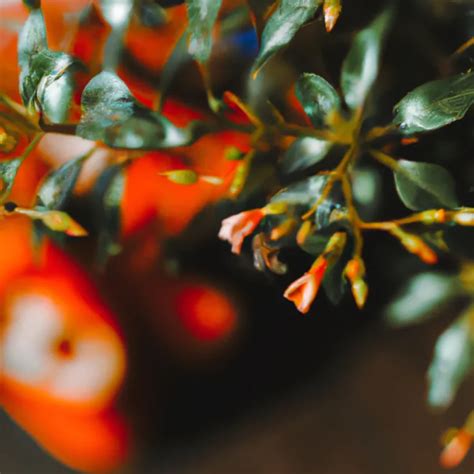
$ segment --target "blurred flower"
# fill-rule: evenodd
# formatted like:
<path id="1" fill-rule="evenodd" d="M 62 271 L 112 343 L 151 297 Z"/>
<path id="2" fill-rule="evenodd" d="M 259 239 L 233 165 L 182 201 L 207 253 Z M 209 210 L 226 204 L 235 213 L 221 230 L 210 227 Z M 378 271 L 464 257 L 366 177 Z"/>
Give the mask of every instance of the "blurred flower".
<path id="1" fill-rule="evenodd" d="M 260 209 L 254 209 L 231 216 L 223 220 L 219 234 L 219 238 L 227 241 L 232 244 L 232 253 L 240 254 L 244 239 L 254 231 L 264 216 L 264 212 Z"/>
<path id="2" fill-rule="evenodd" d="M 440 464 L 445 468 L 453 468 L 459 465 L 463 460 L 467 454 L 473 442 L 473 435 L 464 429 L 459 429 L 452 437 L 443 450 L 440 457 Z"/>

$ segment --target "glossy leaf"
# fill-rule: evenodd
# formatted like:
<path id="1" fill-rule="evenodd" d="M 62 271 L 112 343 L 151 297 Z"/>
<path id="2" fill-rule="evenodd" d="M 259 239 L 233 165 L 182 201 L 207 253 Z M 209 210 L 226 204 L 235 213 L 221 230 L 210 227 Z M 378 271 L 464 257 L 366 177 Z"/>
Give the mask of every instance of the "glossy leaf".
<path id="1" fill-rule="evenodd" d="M 189 42 L 188 49 L 191 55 L 199 62 L 204 63 L 209 59 L 212 47 L 212 35 L 213 27 L 217 19 L 222 0 L 186 0 L 188 15 Z"/>
<path id="2" fill-rule="evenodd" d="M 355 109 L 364 104 L 365 100 L 377 77 L 379 70 L 379 65 L 382 45 L 391 21 L 392 10 L 388 9 L 375 19 L 368 27 L 357 34 L 350 50 L 343 63 L 341 77 L 341 86 L 346 103 L 350 108 Z"/>
<path id="3" fill-rule="evenodd" d="M 300 28 L 308 21 L 314 17 L 320 4 L 320 0 L 281 0 L 277 7 L 267 22 L 265 26 L 262 34 L 260 50 L 252 68 L 252 73 L 254 77 L 265 64 L 273 55 L 284 47 L 288 45 Z"/>
<path id="4" fill-rule="evenodd" d="M 327 176 L 320 176 L 316 175 L 291 185 L 277 193 L 270 199 L 269 203 L 285 202 L 291 205 L 298 205 L 309 206 L 313 204 L 321 194 L 327 182 Z"/>
<path id="5" fill-rule="evenodd" d="M 18 47 L 19 64 L 21 68 L 20 79 L 20 91 L 23 102 L 28 109 L 35 109 L 42 112 L 48 120 L 54 123 L 62 123 L 67 119 L 75 86 L 74 74 L 81 64 L 68 54 L 49 50 L 47 45 L 44 19 L 40 10 L 35 8 L 30 14 L 21 32 Z"/>
<path id="6" fill-rule="evenodd" d="M 416 88 L 401 100 L 394 108 L 395 117 L 394 122 L 404 133 L 409 134 L 437 129 L 463 118 L 474 102 L 474 73 L 473 71 L 445 79 L 433 81 Z"/>
<path id="7" fill-rule="evenodd" d="M 33 9 L 30 13 L 21 31 L 18 41 L 18 61 L 21 68 L 27 67 L 31 58 L 38 53 L 48 48 L 47 41 L 45 24 L 43 15 L 40 9 Z"/>
<path id="8" fill-rule="evenodd" d="M 314 74 L 306 73 L 301 75 L 296 83 L 296 95 L 298 99 L 314 126 L 318 128 L 325 125 L 327 117 L 331 112 L 340 109 L 340 99 L 338 94 L 334 88 L 323 78 Z"/>
<path id="9" fill-rule="evenodd" d="M 72 192 L 76 183 L 84 161 L 84 157 L 79 158 L 67 162 L 56 170 L 52 171 L 44 180 L 39 189 L 37 195 L 37 205 L 49 209 L 61 209 Z"/>
<path id="10" fill-rule="evenodd" d="M 81 105 L 83 113 L 77 131 L 78 135 L 91 140 L 100 140 L 104 138 L 105 130 L 109 127 L 116 123 L 122 123 L 133 115 L 135 109 L 136 103 L 130 91 L 123 81 L 112 72 L 104 71 L 91 79 L 84 89 L 81 99 Z"/>
<path id="11" fill-rule="evenodd" d="M 394 299 L 394 301 L 386 308 L 386 320 L 391 326 L 401 327 L 426 321 L 432 316 L 440 313 L 436 310 L 450 298 L 459 294 L 461 290 L 459 280 L 454 276 L 436 272 L 426 272 L 417 275 L 410 279 L 408 283 Z"/>
<path id="12" fill-rule="evenodd" d="M 134 0 L 100 0 L 99 3 L 101 12 L 103 17 L 109 25 L 113 28 L 122 28 L 128 24 L 133 8 L 134 4 Z"/>
<path id="13" fill-rule="evenodd" d="M 282 171 L 288 174 L 311 167 L 325 158 L 332 146 L 330 142 L 310 137 L 303 137 L 295 140 L 288 149 L 280 162 L 280 164 Z"/>
<path id="14" fill-rule="evenodd" d="M 453 178 L 447 170 L 438 165 L 427 163 L 413 162 L 405 160 L 398 160 L 398 170 L 394 173 L 396 188 L 398 193 L 403 203 L 411 210 L 423 210 L 440 207 L 449 208 L 454 208 L 458 206 L 458 203 L 455 191 L 455 184 Z"/>
<path id="15" fill-rule="evenodd" d="M 0 202 L 3 203 L 8 197 L 12 189 L 14 182 L 16 176 L 20 167 L 24 160 L 23 156 L 8 160 L 0 161 Z"/>
<path id="16" fill-rule="evenodd" d="M 447 408 L 453 400 L 460 385 L 472 368 L 473 364 L 474 347 L 472 336 L 470 333 L 470 312 L 460 317 L 441 335 L 436 343 L 433 359 L 428 371 L 428 403 L 435 408 Z"/>
<path id="17" fill-rule="evenodd" d="M 199 128 L 196 123 L 192 123 L 186 128 L 178 128 L 160 114 L 152 111 L 138 104 L 124 82 L 114 72 L 104 71 L 92 79 L 85 88 L 81 100 L 83 112 L 77 131 L 78 136 L 92 140 L 100 140 L 112 147 L 131 149 L 155 149 L 187 145 L 199 136 Z"/>

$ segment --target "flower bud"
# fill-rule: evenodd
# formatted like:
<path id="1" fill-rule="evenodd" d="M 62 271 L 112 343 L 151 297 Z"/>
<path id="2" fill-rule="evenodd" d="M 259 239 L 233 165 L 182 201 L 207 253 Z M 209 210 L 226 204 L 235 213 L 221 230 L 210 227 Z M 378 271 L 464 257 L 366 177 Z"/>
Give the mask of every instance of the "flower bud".
<path id="1" fill-rule="evenodd" d="M 419 237 L 415 235 L 407 233 L 398 227 L 394 227 L 394 228 L 390 230 L 390 233 L 399 239 L 401 244 L 411 253 L 416 254 L 424 263 L 431 264 L 435 264 L 438 260 L 437 254 Z"/>
<path id="2" fill-rule="evenodd" d="M 458 225 L 467 226 L 474 226 L 474 210 L 461 210 L 463 211 L 456 212 L 453 217 L 454 222 L 458 224 Z"/>
<path id="3" fill-rule="evenodd" d="M 188 169 L 184 169 L 178 170 L 167 171 L 159 174 L 166 177 L 172 182 L 176 184 L 184 185 L 188 185 L 196 183 L 198 179 L 198 175 L 195 171 Z"/>

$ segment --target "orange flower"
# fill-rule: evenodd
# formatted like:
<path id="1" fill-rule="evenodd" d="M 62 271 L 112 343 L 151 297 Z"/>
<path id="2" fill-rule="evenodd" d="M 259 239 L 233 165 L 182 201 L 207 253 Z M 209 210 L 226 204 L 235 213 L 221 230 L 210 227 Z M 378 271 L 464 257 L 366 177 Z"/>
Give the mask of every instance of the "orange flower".
<path id="1" fill-rule="evenodd" d="M 451 439 L 442 452 L 440 458 L 440 464 L 445 468 L 453 468 L 459 465 L 463 461 L 473 442 L 473 436 L 469 432 L 464 429 L 460 429 L 455 436 Z"/>
<path id="2" fill-rule="evenodd" d="M 254 209 L 231 216 L 223 220 L 219 234 L 219 238 L 227 241 L 232 244 L 232 252 L 236 254 L 240 254 L 244 239 L 254 231 L 264 216 L 264 212 L 260 209 Z"/>
<path id="3" fill-rule="evenodd" d="M 284 297 L 294 303 L 297 308 L 301 313 L 306 314 L 309 310 L 311 305 L 316 297 L 323 278 L 328 265 L 327 259 L 323 257 L 319 257 L 308 272 L 290 285 L 284 293 Z"/>

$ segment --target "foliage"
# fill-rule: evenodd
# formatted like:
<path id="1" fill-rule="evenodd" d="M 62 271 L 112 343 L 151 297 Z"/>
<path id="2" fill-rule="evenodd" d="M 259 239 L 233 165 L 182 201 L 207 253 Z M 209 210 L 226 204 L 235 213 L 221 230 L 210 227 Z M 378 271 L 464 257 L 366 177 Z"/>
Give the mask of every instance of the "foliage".
<path id="1" fill-rule="evenodd" d="M 96 142 L 99 147 L 116 150 L 115 161 L 103 174 L 98 184 L 100 227 L 98 234 L 99 260 L 102 264 L 121 251 L 121 205 L 125 192 L 128 166 L 146 150 L 183 149 L 214 133 L 232 130 L 249 136 L 250 150 L 231 152 L 221 160 L 235 159 L 238 163 L 228 194 L 243 211 L 224 220 L 218 237 L 231 243 L 233 253 L 241 253 L 246 237 L 253 235 L 252 249 L 256 269 L 284 275 L 291 267 L 278 259 L 280 250 L 295 246 L 314 259 L 308 270 L 288 287 L 284 294 L 303 314 L 308 312 L 321 287 L 335 304 L 350 290 L 358 308 L 364 307 L 369 293 L 364 256 L 364 234 L 374 231 L 386 232 L 425 264 L 434 265 L 441 254 L 472 274 L 472 267 L 448 245 L 446 236 L 454 227 L 474 227 L 474 208 L 459 204 L 456 181 L 446 168 L 424 156 L 416 161 L 394 157 L 398 147 L 421 139 L 422 135 L 468 118 L 474 101 L 474 73 L 466 68 L 409 89 L 393 108 L 393 119 L 384 122 L 376 107 L 377 79 L 381 72 L 384 47 L 397 14 L 393 5 L 388 5 L 355 34 L 340 66 L 340 84 L 306 70 L 294 82 L 293 121 L 270 102 L 254 104 L 232 93 L 213 90 L 210 64 L 219 28 L 231 33 L 243 24 L 238 15 L 223 18 L 221 1 L 186 0 L 188 27 L 175 46 L 161 77 L 161 87 L 153 108 L 142 104 L 120 72 L 124 40 L 139 3 L 110 0 L 99 2 L 103 21 L 110 26 L 103 64 L 87 72 L 85 87 L 79 88 L 75 77 L 82 69 L 81 62 L 68 53 L 50 49 L 39 2 L 25 2 L 31 11 L 19 39 L 20 92 L 23 105 L 3 100 L 11 124 L 1 122 L 7 136 L 15 143 L 19 131 L 29 146 L 0 164 L 2 214 L 7 217 L 13 214 L 25 214 L 53 231 L 73 236 L 86 235 L 86 230 L 64 211 L 88 154 L 69 162 L 49 174 L 38 189 L 34 207 L 24 208 L 7 201 L 18 171 L 45 132 L 75 135 Z M 258 2 L 250 0 L 240 8 L 255 26 L 261 45 L 250 67 L 249 82 L 257 84 L 286 47 L 290 47 L 302 28 L 323 16 L 329 37 L 344 6 L 337 0 L 287 0 Z M 461 382 L 473 367 L 474 313 L 471 305 L 439 338 L 429 373 L 428 403 L 438 408 L 450 405 Z M 471 286 L 455 277 L 426 271 L 411 281 L 405 294 L 388 308 L 389 320 L 397 326 L 424 320 L 434 308 L 447 299 L 461 295 L 474 298 Z M 353 191 L 355 177 L 362 159 L 391 172 L 400 201 L 411 213 L 398 219 L 366 220 Z M 190 56 L 198 62 L 211 115 L 179 126 L 167 118 L 162 109 L 168 89 Z M 223 180 L 188 169 L 175 169 L 161 174 L 176 185 L 193 186 L 202 181 L 219 186 Z M 371 199 L 383 203 L 388 192 Z"/>

